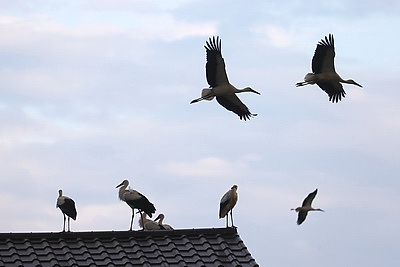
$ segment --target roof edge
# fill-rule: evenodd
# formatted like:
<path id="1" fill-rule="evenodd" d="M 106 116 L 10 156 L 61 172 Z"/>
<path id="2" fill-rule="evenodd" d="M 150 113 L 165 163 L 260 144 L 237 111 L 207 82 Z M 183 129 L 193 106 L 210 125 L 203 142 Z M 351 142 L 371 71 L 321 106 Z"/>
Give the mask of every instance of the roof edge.
<path id="1" fill-rule="evenodd" d="M 170 236 L 181 235 L 187 235 L 210 234 L 237 234 L 237 227 L 229 227 L 227 228 L 197 228 L 187 229 L 165 230 L 148 230 L 126 231 L 104 231 L 62 232 L 38 232 L 4 233 L 0 233 L 0 239 L 15 238 L 47 238 L 50 236 L 56 238 L 70 238 L 83 237 L 87 238 L 96 237 L 129 237 L 158 236 L 162 236 L 166 235 Z"/>

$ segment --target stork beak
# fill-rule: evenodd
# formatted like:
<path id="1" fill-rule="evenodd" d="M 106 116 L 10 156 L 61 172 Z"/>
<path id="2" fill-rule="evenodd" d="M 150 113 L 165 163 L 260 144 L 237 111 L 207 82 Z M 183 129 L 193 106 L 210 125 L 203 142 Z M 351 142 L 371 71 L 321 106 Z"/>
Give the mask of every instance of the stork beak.
<path id="1" fill-rule="evenodd" d="M 253 93 L 255 93 L 259 95 L 262 95 L 260 93 L 252 89 L 251 89 Z"/>
<path id="2" fill-rule="evenodd" d="M 197 98 L 199 99 L 195 99 L 190 102 L 190 104 L 196 103 L 202 100 L 202 98 Z"/>
<path id="3" fill-rule="evenodd" d="M 160 215 L 159 215 L 153 220 L 155 221 L 159 219 L 160 219 Z"/>
<path id="4" fill-rule="evenodd" d="M 361 87 L 362 89 L 363 86 L 355 82 L 354 83 L 355 85 Z"/>
<path id="5" fill-rule="evenodd" d="M 116 186 L 116 188 L 117 188 L 123 185 L 123 181 L 122 183 Z"/>

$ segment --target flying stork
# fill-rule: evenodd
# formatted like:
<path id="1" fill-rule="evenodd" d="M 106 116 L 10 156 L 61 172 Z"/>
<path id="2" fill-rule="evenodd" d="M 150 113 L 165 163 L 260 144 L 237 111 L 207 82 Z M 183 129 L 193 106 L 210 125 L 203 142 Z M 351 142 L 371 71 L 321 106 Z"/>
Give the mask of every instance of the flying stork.
<path id="1" fill-rule="evenodd" d="M 298 214 L 297 224 L 299 225 L 304 222 L 308 213 L 308 211 L 321 211 L 323 212 L 324 210 L 317 208 L 318 209 L 312 208 L 312 202 L 315 197 L 317 193 L 318 189 L 316 189 L 316 190 L 308 195 L 304 200 L 301 207 L 298 207 L 294 209 L 290 209 L 293 210 L 294 210 L 299 213 Z"/>
<path id="2" fill-rule="evenodd" d="M 334 63 L 335 52 L 333 35 L 329 33 L 329 35 L 319 41 L 312 60 L 312 69 L 313 73 L 307 73 L 304 79 L 304 82 L 300 82 L 296 83 L 296 87 L 303 86 L 309 84 L 317 84 L 321 89 L 327 93 L 329 97 L 329 101 L 333 103 L 340 101 L 342 97 L 345 97 L 345 92 L 341 83 L 353 84 L 357 86 L 362 87 L 362 86 L 351 79 L 347 80 L 344 80 L 336 73 Z"/>
<path id="3" fill-rule="evenodd" d="M 261 94 L 249 87 L 242 89 L 238 89 L 229 83 L 225 67 L 225 63 L 221 53 L 221 41 L 218 36 L 216 37 L 210 37 L 205 46 L 206 52 L 206 77 L 211 89 L 207 88 L 202 90 L 201 97 L 191 101 L 190 104 L 205 100 L 211 101 L 215 96 L 217 101 L 217 102 L 228 110 L 235 113 L 242 119 L 246 120 L 258 114 L 252 114 L 247 107 L 236 95 L 236 93 L 247 92 L 252 92 L 257 94 Z"/>
<path id="4" fill-rule="evenodd" d="M 165 215 L 161 213 L 161 214 L 158 215 L 157 218 L 154 219 L 154 221 L 160 220 L 158 222 L 158 223 L 161 227 L 161 229 L 166 230 L 174 230 L 173 227 L 167 224 L 163 224 L 163 221 L 165 217 Z"/>
<path id="5" fill-rule="evenodd" d="M 59 192 L 59 196 L 58 196 L 56 204 L 56 208 L 60 208 L 63 214 L 64 219 L 63 228 L 63 232 L 65 232 L 66 216 L 68 216 L 68 232 L 70 232 L 70 218 L 71 218 L 76 221 L 77 213 L 74 200 L 66 196 L 63 196 L 63 192 L 60 188 Z"/>
<path id="6" fill-rule="evenodd" d="M 230 190 L 229 190 L 225 193 L 221 199 L 220 204 L 219 214 L 219 218 L 224 218 L 226 215 L 226 227 L 228 227 L 228 214 L 230 211 L 231 221 L 232 227 L 234 227 L 232 211 L 237 202 L 238 198 L 238 196 L 237 192 L 238 186 L 237 185 L 233 185 Z"/>
<path id="7" fill-rule="evenodd" d="M 132 231 L 132 228 L 134 216 L 134 209 L 138 209 L 138 210 L 141 215 L 143 211 L 144 212 L 151 218 L 153 213 L 155 213 L 156 209 L 152 203 L 142 194 L 135 190 L 131 189 L 126 189 L 129 184 L 129 180 L 125 180 L 115 188 L 119 188 L 119 198 L 120 200 L 125 202 L 130 206 L 132 210 L 132 214 L 130 226 L 130 231 Z"/>

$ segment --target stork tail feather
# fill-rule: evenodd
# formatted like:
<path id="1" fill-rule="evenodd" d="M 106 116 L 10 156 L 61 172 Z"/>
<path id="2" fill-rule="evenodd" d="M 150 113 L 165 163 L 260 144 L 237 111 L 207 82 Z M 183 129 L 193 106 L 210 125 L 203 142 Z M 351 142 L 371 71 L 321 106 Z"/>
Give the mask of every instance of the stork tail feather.
<path id="1" fill-rule="evenodd" d="M 206 89 L 203 89 L 201 94 L 202 98 L 202 99 L 210 101 L 215 97 L 212 93 L 212 89 L 204 88 Z"/>
<path id="2" fill-rule="evenodd" d="M 315 74 L 313 73 L 307 73 L 304 78 L 304 82 L 300 82 L 296 83 L 296 87 L 304 86 L 310 84 L 315 84 L 314 77 L 315 79 Z"/>

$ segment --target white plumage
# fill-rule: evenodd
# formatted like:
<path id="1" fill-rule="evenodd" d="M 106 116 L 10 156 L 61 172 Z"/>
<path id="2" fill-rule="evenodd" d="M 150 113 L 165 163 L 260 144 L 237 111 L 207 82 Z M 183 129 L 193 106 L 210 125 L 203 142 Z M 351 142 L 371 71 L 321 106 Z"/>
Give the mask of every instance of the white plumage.
<path id="1" fill-rule="evenodd" d="M 142 213 L 141 215 L 141 219 L 139 221 L 140 228 L 141 226 L 143 230 L 162 230 L 162 227 L 156 222 L 152 220 L 148 219 L 146 213 Z"/>
<path id="2" fill-rule="evenodd" d="M 174 230 L 173 227 L 167 224 L 164 224 L 163 221 L 165 217 L 165 215 L 161 213 L 161 214 L 158 215 L 157 218 L 156 217 L 154 221 L 155 221 L 159 220 L 158 223 L 161 227 L 161 229 L 166 230 Z"/>

